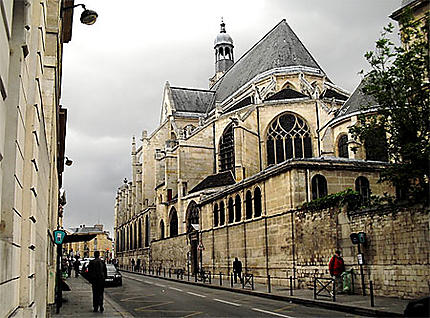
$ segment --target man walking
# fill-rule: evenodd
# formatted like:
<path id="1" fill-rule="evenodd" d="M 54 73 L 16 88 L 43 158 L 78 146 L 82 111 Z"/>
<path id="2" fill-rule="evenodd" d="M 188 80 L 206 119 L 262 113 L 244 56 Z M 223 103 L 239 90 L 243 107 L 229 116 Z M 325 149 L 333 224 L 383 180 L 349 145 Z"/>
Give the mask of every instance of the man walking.
<path id="1" fill-rule="evenodd" d="M 107 269 L 105 263 L 99 258 L 100 254 L 100 251 L 95 251 L 94 254 L 95 259 L 90 261 L 88 268 L 88 274 L 91 285 L 92 283 L 93 300 L 93 304 L 94 312 L 97 312 L 100 307 L 100 312 L 104 312 L 103 301 L 103 297 L 105 281 L 105 277 L 107 276 Z"/>
<path id="2" fill-rule="evenodd" d="M 78 277 L 79 275 L 79 271 L 80 263 L 79 258 L 77 255 L 75 258 L 75 262 L 73 264 L 74 269 L 75 273 L 75 277 Z"/>
<path id="3" fill-rule="evenodd" d="M 239 277 L 240 282 L 241 280 L 242 265 L 241 260 L 240 262 L 236 256 L 233 264 L 234 282 L 237 283 L 237 277 Z"/>
<path id="4" fill-rule="evenodd" d="M 329 271 L 331 276 L 334 277 L 335 281 L 336 288 L 339 292 L 343 290 L 342 282 L 342 278 L 341 274 L 345 271 L 345 267 L 343 258 L 339 255 L 342 253 L 338 250 L 336 250 L 335 253 L 331 259 L 329 263 Z"/>

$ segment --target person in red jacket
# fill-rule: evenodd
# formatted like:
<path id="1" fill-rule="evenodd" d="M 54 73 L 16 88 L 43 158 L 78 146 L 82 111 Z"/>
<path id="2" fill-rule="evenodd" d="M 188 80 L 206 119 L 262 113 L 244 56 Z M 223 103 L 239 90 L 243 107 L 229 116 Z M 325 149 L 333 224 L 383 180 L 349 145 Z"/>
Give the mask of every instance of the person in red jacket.
<path id="1" fill-rule="evenodd" d="M 343 258 L 339 255 L 342 253 L 338 250 L 336 250 L 335 253 L 331 259 L 329 263 L 329 271 L 331 276 L 334 277 L 336 284 L 336 288 L 339 292 L 343 290 L 343 284 L 341 274 L 345 271 L 345 267 Z"/>

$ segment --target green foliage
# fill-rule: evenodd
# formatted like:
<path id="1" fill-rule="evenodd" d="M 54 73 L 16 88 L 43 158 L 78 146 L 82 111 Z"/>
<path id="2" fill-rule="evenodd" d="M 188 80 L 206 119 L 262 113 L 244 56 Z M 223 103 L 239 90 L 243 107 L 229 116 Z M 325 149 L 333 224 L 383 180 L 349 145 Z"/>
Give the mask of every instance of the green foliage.
<path id="1" fill-rule="evenodd" d="M 335 207 L 340 208 L 346 205 L 348 210 L 355 210 L 359 208 L 362 202 L 361 195 L 356 191 L 351 190 L 353 189 L 348 188 L 347 190 L 332 194 L 304 203 L 302 206 L 303 209 L 313 211 Z"/>
<path id="2" fill-rule="evenodd" d="M 429 20 L 427 15 L 424 22 L 413 22 L 409 15 L 402 22 L 402 46 L 395 46 L 389 37 L 393 32 L 393 27 L 390 23 L 384 30 L 381 37 L 376 43 L 375 51 L 364 54 L 372 69 L 365 75 L 363 93 L 373 97 L 378 107 L 377 113 L 373 112 L 363 113 L 358 119 L 358 124 L 350 129 L 353 137 L 365 143 L 375 137 L 375 131 L 382 130 L 387 137 L 386 150 L 389 159 L 392 164 L 381 173 L 381 181 L 389 181 L 397 188 L 402 190 L 408 199 L 415 201 L 428 200 L 429 180 L 430 145 L 430 114 L 429 91 L 429 61 L 428 32 Z M 369 110 L 372 105 L 363 105 L 362 110 Z"/>

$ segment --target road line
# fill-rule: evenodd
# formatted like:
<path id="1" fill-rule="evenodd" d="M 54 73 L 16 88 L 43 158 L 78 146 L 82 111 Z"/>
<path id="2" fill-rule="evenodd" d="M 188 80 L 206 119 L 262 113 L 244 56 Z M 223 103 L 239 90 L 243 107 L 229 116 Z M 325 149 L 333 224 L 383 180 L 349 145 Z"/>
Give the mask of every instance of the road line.
<path id="1" fill-rule="evenodd" d="M 177 288 L 173 287 L 169 287 L 169 289 L 170 289 L 182 292 L 184 290 Z"/>
<path id="2" fill-rule="evenodd" d="M 281 314 L 274 312 L 264 310 L 256 308 L 252 308 L 252 310 L 264 313 L 273 315 L 283 317 L 290 318 L 294 318 L 294 317 Z"/>
<path id="3" fill-rule="evenodd" d="M 213 300 L 223 303 L 232 305 L 237 306 L 241 306 L 241 304 L 239 304 L 223 300 L 219 299 L 213 299 Z"/>
<path id="4" fill-rule="evenodd" d="M 155 286 L 162 287 L 166 287 L 166 285 L 158 284 L 159 283 L 154 283 Z"/>
<path id="5" fill-rule="evenodd" d="M 188 294 L 200 297 L 205 298 L 207 297 L 204 295 L 194 293 L 190 292 L 187 292 Z"/>

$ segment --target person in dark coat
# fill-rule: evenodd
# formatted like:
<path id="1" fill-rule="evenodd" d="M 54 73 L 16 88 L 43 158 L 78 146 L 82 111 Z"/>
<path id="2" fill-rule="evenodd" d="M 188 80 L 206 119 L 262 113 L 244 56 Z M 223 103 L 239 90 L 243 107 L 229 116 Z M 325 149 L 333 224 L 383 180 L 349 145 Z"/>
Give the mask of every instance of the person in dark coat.
<path id="1" fill-rule="evenodd" d="M 105 283 L 105 278 L 107 275 L 107 271 L 106 264 L 99 258 L 100 254 L 100 251 L 95 251 L 94 254 L 95 259 L 90 261 L 88 267 L 88 274 L 89 280 L 92 285 L 93 299 L 93 304 L 94 312 L 97 312 L 99 308 L 101 313 L 104 311 L 103 302 L 104 287 Z"/>
<path id="2" fill-rule="evenodd" d="M 75 273 L 75 277 L 78 277 L 79 275 L 79 269 L 80 263 L 79 258 L 80 257 L 76 256 L 75 261 L 73 264 L 73 266 Z"/>
<path id="3" fill-rule="evenodd" d="M 335 278 L 336 287 L 338 291 L 342 291 L 343 289 L 342 283 L 342 278 L 341 274 L 345 271 L 345 267 L 343 258 L 341 256 L 341 252 L 338 250 L 336 250 L 335 253 L 331 259 L 329 263 L 329 271 L 331 276 Z"/>
<path id="4" fill-rule="evenodd" d="M 234 282 L 237 283 L 237 277 L 239 277 L 240 282 L 241 280 L 242 265 L 241 260 L 240 262 L 236 256 L 233 264 Z"/>

